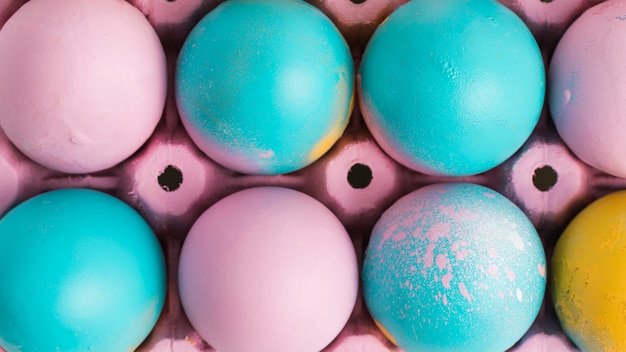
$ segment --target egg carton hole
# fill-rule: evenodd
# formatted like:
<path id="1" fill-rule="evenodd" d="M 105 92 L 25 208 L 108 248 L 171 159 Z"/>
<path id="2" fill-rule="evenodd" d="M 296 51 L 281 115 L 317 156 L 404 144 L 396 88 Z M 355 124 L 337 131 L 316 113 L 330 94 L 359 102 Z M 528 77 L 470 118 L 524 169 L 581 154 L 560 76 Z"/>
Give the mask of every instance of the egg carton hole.
<path id="1" fill-rule="evenodd" d="M 556 184 L 558 180 L 558 173 L 550 165 L 546 165 L 539 168 L 535 169 L 532 178 L 533 184 L 538 190 L 542 192 L 546 192 L 553 188 Z"/>
<path id="2" fill-rule="evenodd" d="M 180 188 L 183 182 L 183 174 L 180 169 L 173 165 L 168 165 L 160 174 L 157 179 L 160 186 L 165 192 L 171 192 L 175 191 Z"/>
<path id="3" fill-rule="evenodd" d="M 355 189 L 364 189 L 368 187 L 373 180 L 373 176 L 371 168 L 367 165 L 360 163 L 355 163 L 348 172 L 347 176 L 347 180 L 351 187 Z"/>

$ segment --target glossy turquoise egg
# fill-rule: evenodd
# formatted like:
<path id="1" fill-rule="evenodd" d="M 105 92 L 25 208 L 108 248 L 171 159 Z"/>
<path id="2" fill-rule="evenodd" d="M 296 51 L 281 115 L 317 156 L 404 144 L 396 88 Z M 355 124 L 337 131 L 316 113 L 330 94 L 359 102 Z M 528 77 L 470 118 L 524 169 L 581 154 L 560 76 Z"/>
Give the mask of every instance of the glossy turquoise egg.
<path id="1" fill-rule="evenodd" d="M 365 302 L 372 316 L 388 337 L 407 352 L 427 351 L 432 352 L 463 351 L 502 352 L 514 345 L 530 327 L 537 315 L 543 300 L 546 283 L 546 260 L 541 241 L 532 224 L 521 210 L 499 193 L 485 187 L 473 184 L 451 183 L 425 186 L 403 197 L 386 210 L 375 225 L 365 255 L 362 276 Z"/>
<path id="2" fill-rule="evenodd" d="M 336 27 L 320 10 L 302 0 L 230 0 L 221 4 L 198 23 L 186 40 L 179 56 L 176 73 L 176 99 L 180 116 L 185 128 L 196 145 L 216 162 L 233 170 L 249 174 L 283 174 L 303 168 L 321 157 L 341 136 L 347 124 L 351 112 L 354 86 L 354 69 L 351 55 L 347 44 Z"/>
<path id="3" fill-rule="evenodd" d="M 540 50 L 532 34 L 521 20 L 505 6 L 494 0 L 413 0 L 398 8 L 379 26 L 367 46 L 360 68 L 360 106 L 366 123 L 377 142 L 393 158 L 405 166 L 419 172 L 432 175 L 465 176 L 484 172 L 502 163 L 521 147 L 536 126 L 544 101 L 545 81 L 544 66 Z"/>
<path id="4" fill-rule="evenodd" d="M 0 346 L 8 352 L 45 351 L 104 351 L 132 351 L 145 339 L 154 326 L 163 306 L 166 285 L 164 256 L 158 241 L 150 227 L 134 209 L 112 196 L 96 191 L 84 189 L 63 189 L 42 194 L 25 201 L 8 212 L 0 221 Z"/>

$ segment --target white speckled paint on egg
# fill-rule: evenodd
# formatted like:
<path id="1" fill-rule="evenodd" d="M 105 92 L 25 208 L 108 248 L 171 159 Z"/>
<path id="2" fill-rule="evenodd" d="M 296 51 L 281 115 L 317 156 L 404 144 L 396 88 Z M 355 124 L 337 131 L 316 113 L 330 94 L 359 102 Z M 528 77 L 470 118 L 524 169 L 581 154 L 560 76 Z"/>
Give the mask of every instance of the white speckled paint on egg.
<path id="1" fill-rule="evenodd" d="M 437 184 L 424 187 L 402 198 L 383 214 L 375 227 L 367 249 L 363 272 L 365 300 L 372 315 L 397 341 L 399 346 L 408 350 L 449 351 L 462 350 L 501 351 L 512 346 L 527 330 L 536 316 L 545 291 L 545 273 L 537 268 L 545 268 L 545 257 L 542 245 L 532 224 L 514 204 L 490 189 L 472 184 Z"/>

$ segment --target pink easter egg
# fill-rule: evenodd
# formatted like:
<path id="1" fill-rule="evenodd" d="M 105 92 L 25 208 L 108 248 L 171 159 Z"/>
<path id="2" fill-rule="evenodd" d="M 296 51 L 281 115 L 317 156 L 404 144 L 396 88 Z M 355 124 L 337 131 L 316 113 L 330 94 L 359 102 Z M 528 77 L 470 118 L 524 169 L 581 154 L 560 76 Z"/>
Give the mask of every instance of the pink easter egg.
<path id="1" fill-rule="evenodd" d="M 211 207 L 194 223 L 182 248 L 179 270 L 180 297 L 185 311 L 193 327 L 213 347 L 220 351 L 317 352 L 329 344 L 341 331 L 348 320 L 355 304 L 358 289 L 359 271 L 354 247 L 348 234 L 339 220 L 324 205 L 308 195 L 287 188 L 271 187 L 259 187 L 238 192 L 223 199 Z"/>
<path id="2" fill-rule="evenodd" d="M 568 29 L 558 44 L 551 62 L 549 74 L 549 105 L 558 133 L 570 149 L 583 161 L 600 170 L 618 177 L 626 177 L 626 159 L 623 154 L 626 149 L 626 139 L 623 134 L 626 127 L 626 105 L 624 97 L 626 97 L 626 25 L 626 1 L 618 0 L 611 0 L 592 7 L 582 14 Z"/>
<path id="3" fill-rule="evenodd" d="M 103 0 L 31 0 L 20 8 L 5 24 L 0 31 L 0 127 L 15 146 L 33 160 L 49 168 L 68 173 L 84 173 L 98 171 L 112 167 L 136 152 L 150 136 L 160 119 L 165 101 L 167 76 L 165 55 L 158 36 L 143 14 L 125 1 Z"/>

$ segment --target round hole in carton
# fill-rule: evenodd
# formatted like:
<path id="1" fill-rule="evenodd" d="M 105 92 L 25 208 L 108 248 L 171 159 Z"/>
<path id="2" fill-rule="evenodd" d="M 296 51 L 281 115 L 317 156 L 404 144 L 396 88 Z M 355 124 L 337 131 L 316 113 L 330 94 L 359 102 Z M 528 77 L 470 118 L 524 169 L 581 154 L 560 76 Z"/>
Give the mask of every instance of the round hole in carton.
<path id="1" fill-rule="evenodd" d="M 164 170 L 158 177 L 157 180 L 162 189 L 168 192 L 172 192 L 178 189 L 181 185 L 183 181 L 183 175 L 180 169 L 172 165 L 168 165 Z"/>
<path id="2" fill-rule="evenodd" d="M 348 172 L 347 177 L 348 182 L 350 186 L 356 189 L 363 189 L 369 186 L 373 178 L 372 172 L 369 166 L 359 163 L 352 165 L 352 166 Z"/>
<path id="3" fill-rule="evenodd" d="M 558 175 L 556 171 L 549 165 L 545 165 L 545 166 L 535 169 L 533 176 L 533 183 L 536 188 L 541 191 L 544 192 L 548 191 L 553 188 L 556 183 L 558 179 Z"/>

